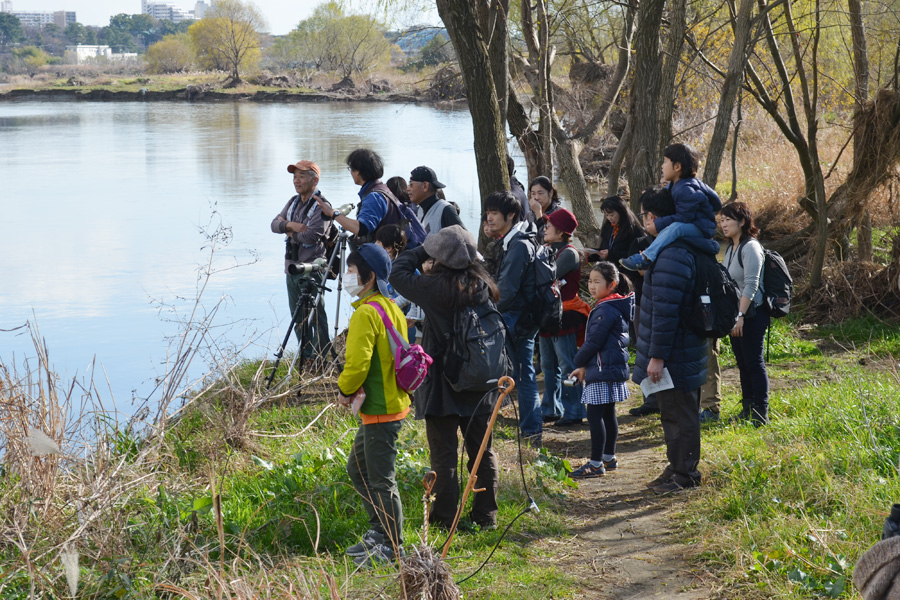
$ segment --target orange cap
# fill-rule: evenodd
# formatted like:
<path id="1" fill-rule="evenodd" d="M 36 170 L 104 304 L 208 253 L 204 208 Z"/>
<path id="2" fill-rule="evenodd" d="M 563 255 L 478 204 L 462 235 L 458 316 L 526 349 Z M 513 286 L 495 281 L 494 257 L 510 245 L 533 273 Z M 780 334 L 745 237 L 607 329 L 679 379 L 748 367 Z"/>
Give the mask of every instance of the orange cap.
<path id="1" fill-rule="evenodd" d="M 297 170 L 307 170 L 312 171 L 316 174 L 317 178 L 320 177 L 320 169 L 317 164 L 311 161 L 307 160 L 301 160 L 296 163 L 288 166 L 287 169 L 288 172 L 293 174 Z"/>

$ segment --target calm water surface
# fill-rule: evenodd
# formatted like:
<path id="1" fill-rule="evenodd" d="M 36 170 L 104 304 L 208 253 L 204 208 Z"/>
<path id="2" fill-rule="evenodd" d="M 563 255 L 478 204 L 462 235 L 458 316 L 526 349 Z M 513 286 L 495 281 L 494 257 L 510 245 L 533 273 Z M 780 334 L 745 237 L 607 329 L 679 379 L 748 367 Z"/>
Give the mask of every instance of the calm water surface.
<path id="1" fill-rule="evenodd" d="M 448 197 L 460 204 L 464 223 L 475 232 L 479 214 L 471 121 L 467 111 L 441 111 L 430 107 L 358 103 L 300 104 L 283 105 L 48 102 L 1 102 L 0 119 L 0 329 L 10 330 L 28 321 L 38 326 L 57 372 L 65 378 L 90 376 L 90 365 L 96 357 L 94 380 L 103 395 L 114 396 L 123 410 L 130 399 L 150 396 L 155 378 L 164 373 L 170 338 L 180 330 L 176 321 L 188 319 L 198 288 L 198 268 L 209 260 L 209 247 L 202 228 L 230 227 L 230 241 L 213 255 L 215 273 L 203 295 L 202 310 L 209 310 L 224 296 L 214 333 L 223 345 L 241 348 L 241 357 L 258 358 L 277 349 L 289 321 L 282 269 L 283 240 L 269 230 L 270 221 L 294 192 L 286 166 L 302 158 L 314 159 L 322 169 L 321 190 L 335 205 L 357 200 L 355 187 L 343 161 L 355 147 L 375 148 L 386 161 L 385 176 L 407 176 L 415 165 L 430 165 L 447 186 Z M 36 354 L 28 334 L 0 331 L 0 362 L 22 366 Z M 195 377 L 207 370 L 198 362 L 191 371 Z M 350 317 L 344 297 L 341 325 Z M 336 306 L 333 293 L 327 303 Z"/>

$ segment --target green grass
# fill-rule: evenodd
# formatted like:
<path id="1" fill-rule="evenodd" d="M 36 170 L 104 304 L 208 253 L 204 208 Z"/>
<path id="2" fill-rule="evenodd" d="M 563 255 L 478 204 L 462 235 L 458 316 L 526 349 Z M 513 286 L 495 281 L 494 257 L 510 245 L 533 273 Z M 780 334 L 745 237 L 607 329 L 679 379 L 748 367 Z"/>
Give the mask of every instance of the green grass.
<path id="1" fill-rule="evenodd" d="M 900 500 L 900 481 L 897 462 L 900 452 L 900 414 L 897 393 L 899 382 L 894 374 L 860 367 L 855 361 L 826 359 L 807 346 L 808 342 L 797 341 L 798 348 L 811 358 L 807 361 L 790 360 L 794 354 L 785 355 L 784 371 L 770 366 L 770 376 L 785 377 L 793 383 L 773 391 L 770 401 L 771 423 L 761 429 L 722 422 L 704 429 L 703 456 L 709 486 L 688 505 L 680 518 L 686 534 L 702 543 L 701 562 L 717 571 L 737 598 L 788 598 L 853 597 L 851 578 L 853 562 L 878 539 L 891 504 Z M 860 335 L 867 330 L 864 323 L 852 323 L 843 331 Z M 884 338 L 897 339 L 884 330 Z"/>
<path id="2" fill-rule="evenodd" d="M 848 349 L 853 349 L 881 357 L 894 356 L 900 356 L 900 328 L 897 323 L 883 321 L 871 316 L 850 320 L 839 324 L 818 327 L 818 332 L 822 335 L 832 338 L 839 344 Z"/>

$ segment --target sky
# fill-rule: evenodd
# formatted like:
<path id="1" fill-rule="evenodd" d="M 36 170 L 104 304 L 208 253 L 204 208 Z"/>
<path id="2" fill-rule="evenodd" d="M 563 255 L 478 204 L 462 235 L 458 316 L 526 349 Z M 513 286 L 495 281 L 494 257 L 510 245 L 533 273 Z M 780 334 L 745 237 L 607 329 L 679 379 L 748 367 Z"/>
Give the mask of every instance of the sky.
<path id="1" fill-rule="evenodd" d="M 111 16 L 122 13 L 129 14 L 141 13 L 141 0 L 12 0 L 14 11 L 75 11 L 78 22 L 85 25 L 107 26 Z M 281 0 L 252 0 L 260 10 L 268 23 L 270 33 L 280 35 L 288 33 L 302 20 L 310 16 L 317 5 L 326 0 L 303 0 L 288 2 Z M 434 10 L 414 12 L 409 23 L 431 22 L 436 24 L 439 20 Z M 375 12 L 374 3 L 358 0 L 353 4 L 356 11 Z M 160 0 L 164 2 L 171 2 L 186 10 L 193 10 L 196 0 Z"/>

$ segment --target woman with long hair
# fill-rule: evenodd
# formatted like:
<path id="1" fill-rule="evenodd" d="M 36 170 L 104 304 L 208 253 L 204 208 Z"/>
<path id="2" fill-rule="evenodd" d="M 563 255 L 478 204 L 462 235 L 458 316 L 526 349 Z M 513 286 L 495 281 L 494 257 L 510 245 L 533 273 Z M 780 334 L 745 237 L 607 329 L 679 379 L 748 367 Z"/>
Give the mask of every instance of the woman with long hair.
<path id="1" fill-rule="evenodd" d="M 626 202 L 620 196 L 610 196 L 603 200 L 600 208 L 604 215 L 604 222 L 601 228 L 599 247 L 595 249 L 585 248 L 588 262 L 594 262 L 602 260 L 618 264 L 618 259 L 632 255 L 631 248 L 632 243 L 646 235 L 642 226 Z"/>
<path id="2" fill-rule="evenodd" d="M 490 402 L 482 402 L 483 392 L 455 392 L 443 375 L 443 361 L 448 339 L 453 332 L 454 314 L 462 307 L 474 307 L 495 302 L 499 299 L 499 289 L 478 261 L 474 237 L 461 226 L 454 225 L 429 235 L 422 246 L 403 252 L 393 264 L 390 283 L 402 295 L 419 306 L 426 314 L 421 345 L 434 360 L 422 385 L 416 392 L 414 398 L 416 418 L 425 420 L 431 459 L 431 468 L 437 475 L 433 493 L 435 498 L 430 515 L 430 523 L 449 528 L 455 516 L 459 499 L 458 472 L 458 432 L 462 430 L 464 443 L 471 468 L 486 432 L 492 408 Z M 478 486 L 485 489 L 474 496 L 470 517 L 472 522 L 484 529 L 495 529 L 497 516 L 498 462 L 490 441 L 477 472 Z M 427 271 L 422 265 L 433 258 L 433 264 Z"/>
<path id="3" fill-rule="evenodd" d="M 741 291 L 738 320 L 729 337 L 739 370 L 742 396 L 742 410 L 738 419 L 750 419 L 756 427 L 768 422 L 769 381 L 763 354 L 763 344 L 765 333 L 770 323 L 770 315 L 763 299 L 763 288 L 762 271 L 764 263 L 764 250 L 757 239 L 758 229 L 754 223 L 750 209 L 744 202 L 732 202 L 723 207 L 720 214 L 720 220 L 722 231 L 729 243 L 722 262 Z"/>

